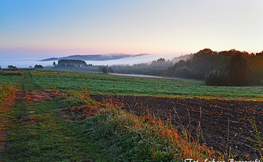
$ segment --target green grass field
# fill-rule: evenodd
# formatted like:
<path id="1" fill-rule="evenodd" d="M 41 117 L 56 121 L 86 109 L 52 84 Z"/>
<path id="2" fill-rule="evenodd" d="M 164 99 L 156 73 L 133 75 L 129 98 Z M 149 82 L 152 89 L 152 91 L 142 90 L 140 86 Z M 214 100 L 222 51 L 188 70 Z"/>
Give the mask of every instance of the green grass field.
<path id="1" fill-rule="evenodd" d="M 31 71 L 34 83 L 38 85 L 45 90 L 53 89 L 61 91 L 83 91 L 86 86 L 92 94 L 108 94 L 131 95 L 154 95 L 161 96 L 184 97 L 218 98 L 231 99 L 261 100 L 263 96 L 263 86 L 238 87 L 218 86 L 206 86 L 203 81 L 185 80 L 165 79 L 143 78 L 130 77 L 118 76 L 107 75 L 99 73 L 84 72 L 68 71 Z"/>
<path id="2" fill-rule="evenodd" d="M 68 96 L 63 95 L 51 101 L 37 102 L 28 101 L 25 99 L 22 101 L 17 101 L 5 120 L 9 120 L 8 137 L 4 135 L 3 142 L 13 146 L 8 149 L 0 146 L 0 159 L 7 162 L 12 161 L 20 162 L 27 161 L 157 161 L 181 161 L 182 157 L 186 156 L 190 153 L 197 157 L 209 157 L 209 154 L 203 150 L 210 152 L 205 148 L 201 147 L 197 142 L 189 142 L 178 136 L 177 131 L 169 129 L 172 127 L 152 120 L 148 117 L 144 118 L 140 118 L 126 112 L 118 108 L 108 109 L 103 113 L 78 123 L 68 123 L 53 110 L 61 108 L 70 107 L 78 105 L 96 103 L 87 97 L 87 102 L 83 102 L 83 94 L 73 93 L 67 93 Z M 32 77 L 30 72 L 26 71 L 20 83 L 20 89 L 27 90 L 31 93 L 35 90 L 42 90 L 34 81 L 34 77 Z M 189 146 L 193 150 L 188 150 Z M 73 115 L 76 118 L 78 114 Z M 151 124 L 153 121 L 155 125 Z M 179 144 L 177 140 L 180 140 Z"/>
<path id="3" fill-rule="evenodd" d="M 176 159 L 181 157 L 177 154 L 179 148 L 175 147 L 165 140 L 161 138 L 162 131 L 160 131 L 160 127 L 164 127 L 164 125 L 160 126 L 156 125 L 150 125 L 140 118 L 140 119 L 119 109 L 108 110 L 107 113 L 102 114 L 79 123 L 68 123 L 53 110 L 60 108 L 71 107 L 71 102 L 75 102 L 66 97 L 69 102 L 65 102 L 65 97 L 60 98 L 56 98 L 52 101 L 38 102 L 27 101 L 25 100 L 16 102 L 11 109 L 6 109 L 8 116 L 3 119 L 10 124 L 5 126 L 4 131 L 8 129 L 8 133 L 0 132 L 3 136 L 1 143 L 8 143 L 4 145 L 0 145 L 0 159 L 7 162 L 12 161 L 77 161 L 177 161 Z M 28 70 L 26 71 L 19 83 L 13 82 L 19 89 L 28 90 L 42 90 L 35 82 L 35 79 Z M 187 145 L 179 145 L 182 153 L 184 152 L 188 153 Z M 190 143 L 192 147 L 199 147 L 198 143 Z M 195 150 L 195 153 L 203 155 L 199 150 Z M 5 145 L 11 145 L 10 149 Z M 11 74 L 8 78 L 12 78 Z M 40 73 L 36 71 L 37 75 Z M 173 149 L 169 148 L 173 146 Z"/>
<path id="4" fill-rule="evenodd" d="M 79 97 L 76 92 L 65 93 L 68 94 L 74 94 L 73 98 L 60 96 L 51 101 L 38 102 L 34 102 L 26 100 L 16 102 L 11 109 L 3 109 L 0 115 L 3 114 L 3 118 L 0 122 L 7 123 L 2 132 L 8 130 L 8 133 L 2 133 L 2 142 L 12 146 L 7 149 L 0 144 L 0 158 L 4 161 L 114 161 L 180 161 L 191 156 L 196 158 L 200 157 L 204 158 L 218 155 L 226 156 L 218 152 L 212 152 L 200 146 L 198 142 L 191 142 L 190 138 L 186 135 L 178 138 L 176 134 L 171 134 L 172 126 L 158 123 L 147 116 L 143 118 L 135 116 L 117 108 L 110 109 L 101 114 L 91 118 L 87 118 L 81 122 L 69 124 L 53 110 L 60 108 L 71 107 L 77 103 L 81 105 L 85 103 L 79 101 L 84 101 L 82 93 Z M 44 90 L 77 91 L 82 92 L 89 87 L 90 93 L 107 94 L 146 95 L 153 95 L 183 97 L 195 97 L 237 99 L 261 100 L 262 96 L 262 87 L 217 87 L 205 86 L 203 81 L 141 78 L 130 77 L 114 76 L 98 73 L 67 71 L 53 71 L 36 70 L 32 71 L 24 71 L 23 76 L 11 75 L 0 75 L 1 86 L 14 85 L 19 89 L 28 92 L 33 92 L 27 90 Z M 79 114 L 73 115 L 73 118 Z"/>

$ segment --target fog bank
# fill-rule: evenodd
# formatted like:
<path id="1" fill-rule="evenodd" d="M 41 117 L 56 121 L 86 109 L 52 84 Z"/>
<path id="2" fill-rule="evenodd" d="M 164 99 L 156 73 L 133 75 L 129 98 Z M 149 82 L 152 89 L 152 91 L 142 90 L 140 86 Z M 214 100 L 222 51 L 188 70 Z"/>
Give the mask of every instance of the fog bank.
<path id="1" fill-rule="evenodd" d="M 142 56 L 125 58 L 112 60 L 99 61 L 95 61 L 85 60 L 87 64 L 98 65 L 109 65 L 107 66 L 116 65 L 132 65 L 142 63 L 151 63 L 151 62 L 160 58 L 164 58 L 166 60 L 171 60 L 175 57 L 182 55 L 183 54 L 154 54 L 150 55 L 144 55 Z M 14 58 L 7 58 L 7 55 L 4 60 L 0 58 L 0 66 L 3 68 L 7 68 L 8 65 L 12 65 L 17 67 L 18 68 L 27 68 L 30 66 L 34 67 L 36 64 L 46 66 L 52 66 L 54 61 L 38 61 L 40 60 L 39 55 L 35 58 L 32 57 L 28 58 L 18 58 L 20 59 Z M 56 63 L 57 65 L 57 61 L 55 61 Z M 44 59 L 46 58 L 41 58 Z"/>

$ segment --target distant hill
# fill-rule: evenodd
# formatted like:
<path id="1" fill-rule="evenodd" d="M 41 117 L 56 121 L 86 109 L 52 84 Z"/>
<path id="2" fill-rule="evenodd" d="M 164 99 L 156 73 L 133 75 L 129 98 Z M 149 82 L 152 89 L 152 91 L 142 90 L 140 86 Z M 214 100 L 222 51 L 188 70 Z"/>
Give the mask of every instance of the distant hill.
<path id="1" fill-rule="evenodd" d="M 73 55 L 65 57 L 56 58 L 56 57 L 49 58 L 41 60 L 39 61 L 54 61 L 63 59 L 67 59 L 82 60 L 91 60 L 96 61 L 111 60 L 124 58 L 131 57 L 136 57 L 146 55 L 148 54 L 139 54 L 135 55 L 129 54 L 113 53 L 115 54 L 103 54 L 87 55 Z"/>
<path id="2" fill-rule="evenodd" d="M 59 60 L 59 58 L 53 57 L 51 58 L 49 58 L 41 60 L 39 61 L 52 61 Z"/>

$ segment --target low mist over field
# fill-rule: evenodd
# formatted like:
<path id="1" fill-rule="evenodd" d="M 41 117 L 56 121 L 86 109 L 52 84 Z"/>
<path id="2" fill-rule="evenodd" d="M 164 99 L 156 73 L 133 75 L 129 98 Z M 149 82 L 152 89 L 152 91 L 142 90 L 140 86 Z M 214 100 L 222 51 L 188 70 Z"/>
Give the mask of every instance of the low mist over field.
<path id="1" fill-rule="evenodd" d="M 164 58 L 167 60 L 171 60 L 175 57 L 179 56 L 180 54 L 155 54 L 147 54 L 149 55 L 145 55 L 134 57 L 130 57 L 118 59 L 110 60 L 95 61 L 93 60 L 85 60 L 87 64 L 98 65 L 110 65 L 108 66 L 115 65 L 130 65 L 142 63 L 149 63 L 160 58 Z M 13 65 L 19 68 L 27 68 L 30 66 L 34 67 L 36 64 L 46 66 L 52 66 L 52 65 L 54 61 L 57 63 L 57 60 L 48 61 L 39 61 L 48 58 L 39 57 L 39 56 L 24 58 L 8 58 L 8 54 L 4 59 L 0 58 L 0 66 L 3 68 L 7 68 L 8 65 Z M 61 57 L 65 57 L 67 56 L 63 56 Z"/>

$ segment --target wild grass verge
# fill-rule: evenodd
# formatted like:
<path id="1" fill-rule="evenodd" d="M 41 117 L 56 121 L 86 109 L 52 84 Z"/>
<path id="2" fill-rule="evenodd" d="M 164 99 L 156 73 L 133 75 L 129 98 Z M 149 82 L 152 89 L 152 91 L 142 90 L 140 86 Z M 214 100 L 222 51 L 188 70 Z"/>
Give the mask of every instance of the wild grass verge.
<path id="1" fill-rule="evenodd" d="M 85 119 L 79 123 L 82 127 L 82 132 L 91 138 L 95 138 L 99 147 L 110 152 L 111 161 L 181 161 L 188 158 L 195 160 L 203 161 L 207 159 L 214 159 L 221 160 L 225 157 L 218 155 L 214 150 L 209 150 L 206 146 L 202 145 L 195 140 L 185 131 L 184 135 L 180 135 L 176 129 L 168 122 L 167 124 L 160 120 L 156 120 L 149 115 L 143 116 L 137 116 L 121 109 L 119 106 L 114 106 L 114 104 L 106 102 L 103 107 L 107 107 L 102 111 L 100 110 L 96 115 Z M 68 102 L 75 103 L 82 103 L 74 101 L 78 98 L 87 101 L 84 103 L 94 103 L 94 101 L 87 97 L 75 97 L 82 95 L 78 94 L 74 97 L 69 98 Z M 90 106 L 97 106 L 94 104 Z"/>
<path id="2" fill-rule="evenodd" d="M 11 112 L 11 110 L 9 108 L 10 105 L 12 105 L 15 97 L 16 88 L 13 86 L 8 85 L 2 86 L 0 84 L 0 140 L 1 142 L 4 138 L 4 133 L 6 129 L 9 125 L 8 114 L 12 113 Z"/>
<path id="3" fill-rule="evenodd" d="M 201 160 L 216 158 L 215 152 L 206 148 L 206 147 L 201 145 L 196 141 L 188 139 L 181 135 L 169 124 L 165 124 L 161 121 L 157 121 L 149 117 L 138 117 L 125 111 L 121 110 L 118 108 L 110 108 L 112 109 L 107 109 L 103 112 L 93 117 L 85 119 L 82 123 L 83 125 L 83 131 L 85 131 L 87 135 L 94 136 L 99 140 L 104 140 L 105 148 L 110 148 L 109 150 L 118 156 L 111 160 L 118 161 L 179 161 L 188 158 L 196 160 Z"/>

